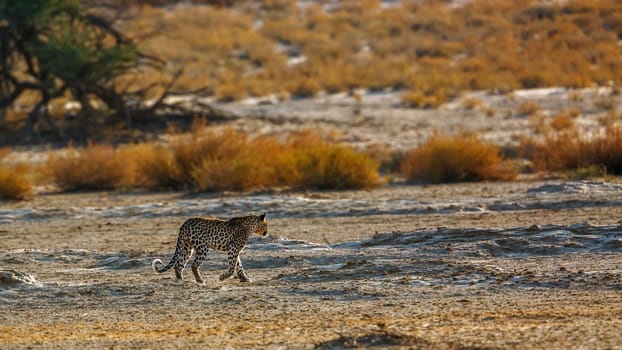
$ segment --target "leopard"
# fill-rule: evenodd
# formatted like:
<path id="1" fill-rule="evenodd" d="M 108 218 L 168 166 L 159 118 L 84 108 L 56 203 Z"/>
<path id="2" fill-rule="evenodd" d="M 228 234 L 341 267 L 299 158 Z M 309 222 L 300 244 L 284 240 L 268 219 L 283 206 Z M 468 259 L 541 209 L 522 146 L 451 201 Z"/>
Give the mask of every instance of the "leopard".
<path id="1" fill-rule="evenodd" d="M 196 217 L 187 219 L 180 227 L 174 254 L 169 263 L 162 267 L 164 263 L 159 259 L 154 259 L 151 266 L 155 272 L 162 273 L 174 267 L 175 274 L 178 281 L 183 280 L 183 272 L 192 254 L 194 253 L 194 259 L 191 266 L 196 282 L 200 284 L 206 284 L 200 272 L 200 267 L 205 260 L 209 249 L 227 252 L 228 270 L 219 276 L 220 281 L 224 281 L 236 272 L 240 282 L 253 282 L 245 272 L 240 256 L 246 245 L 249 238 L 253 233 L 265 238 L 268 234 L 268 226 L 266 213 L 259 215 L 250 215 L 234 217 L 227 219 Z"/>

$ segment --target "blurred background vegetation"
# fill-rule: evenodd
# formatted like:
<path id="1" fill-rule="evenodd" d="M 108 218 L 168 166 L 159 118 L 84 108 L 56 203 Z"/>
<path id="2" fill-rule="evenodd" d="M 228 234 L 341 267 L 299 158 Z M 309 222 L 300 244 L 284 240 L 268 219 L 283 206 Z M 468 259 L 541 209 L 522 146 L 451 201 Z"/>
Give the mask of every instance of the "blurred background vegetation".
<path id="1" fill-rule="evenodd" d="M 563 87 L 616 86 L 622 82 L 622 1 L 611 0 L 534 1 L 530 0 L 474 0 L 470 1 L 408 0 L 386 3 L 379 0 L 307 1 L 285 0 L 200 0 L 188 1 L 158 0 L 0 0 L 0 141 L 5 145 L 45 143 L 88 145 L 88 140 L 113 139 L 115 144 L 133 141 L 123 153 L 115 147 L 90 144 L 84 148 L 71 148 L 62 156 L 49 158 L 46 168 L 21 183 L 52 179 L 60 189 L 161 188 L 206 190 L 241 190 L 279 186 L 302 188 L 367 188 L 382 183 L 377 171 L 395 173 L 409 180 L 433 182 L 514 179 L 521 168 L 508 163 L 501 149 L 472 136 L 436 135 L 411 153 L 357 151 L 316 135 L 294 135 L 287 139 L 267 139 L 229 131 L 218 133 L 193 129 L 189 143 L 169 144 L 164 151 L 140 137 L 145 130 L 155 128 L 164 134 L 172 115 L 190 125 L 193 120 L 213 117 L 214 108 L 198 109 L 171 103 L 171 96 L 191 94 L 208 98 L 214 104 L 267 95 L 280 99 L 313 97 L 321 92 L 332 93 L 360 89 L 400 92 L 404 108 L 435 108 L 468 90 L 509 92 L 515 89 L 559 86 Z M 578 134 L 569 118 L 560 117 L 542 140 L 523 140 L 519 153 L 533 162 L 529 169 L 600 169 L 593 172 L 615 174 L 621 172 L 618 158 L 611 155 L 621 146 L 620 131 L 615 128 L 589 138 Z M 76 175 L 76 179 L 64 178 L 63 169 L 78 169 L 93 159 L 112 161 L 118 157 L 121 164 L 132 163 L 131 173 L 110 175 L 108 179 L 95 178 L 95 174 Z M 1 185 L 9 171 L 24 175 L 24 168 L 14 169 L 4 165 L 0 170 L 0 185 L 15 189 L 17 184 Z M 256 173 L 254 182 L 231 175 Z M 23 195 L 5 194 L 0 197 L 25 198 L 33 191 L 25 190 Z M 265 149 L 263 157 L 254 157 L 252 150 Z M 111 163 L 110 172 L 123 166 Z"/>
<path id="2" fill-rule="evenodd" d="M 251 96 L 308 97 L 323 91 L 330 93 L 360 88 L 403 90 L 403 103 L 408 106 L 434 108 L 464 90 L 483 89 L 501 91 L 550 86 L 583 87 L 621 82 L 622 76 L 619 41 L 622 37 L 622 3 L 614 0 L 547 2 L 523 0 L 474 0 L 455 7 L 452 1 L 405 1 L 385 7 L 380 0 L 308 1 L 282 0 L 245 1 L 86 0 L 1 0 L 0 5 L 0 33 L 2 37 L 0 83 L 1 133 L 31 138 L 35 132 L 53 132 L 62 136 L 75 116 L 85 126 L 101 123 L 132 128 L 134 119 L 142 121 L 167 110 L 161 98 L 168 93 L 197 93 L 214 97 L 216 101 L 231 101 Z M 100 131 L 100 126 L 80 131 L 80 135 Z"/>

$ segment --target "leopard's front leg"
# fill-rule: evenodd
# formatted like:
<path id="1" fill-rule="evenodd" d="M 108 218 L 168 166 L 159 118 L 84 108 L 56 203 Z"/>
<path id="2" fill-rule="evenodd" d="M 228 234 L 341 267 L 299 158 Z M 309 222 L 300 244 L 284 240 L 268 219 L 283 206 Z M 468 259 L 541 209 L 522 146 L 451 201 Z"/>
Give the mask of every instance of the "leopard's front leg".
<path id="1" fill-rule="evenodd" d="M 244 269 L 241 261 L 239 255 L 238 255 L 236 260 L 237 276 L 239 278 L 240 282 L 252 282 L 252 280 L 248 277 L 244 271 Z"/>
<path id="2" fill-rule="evenodd" d="M 233 247 L 231 247 L 228 251 L 227 262 L 228 260 L 228 270 L 219 276 L 220 281 L 222 281 L 232 276 L 235 270 L 236 265 L 238 256 L 239 254 L 238 250 Z"/>

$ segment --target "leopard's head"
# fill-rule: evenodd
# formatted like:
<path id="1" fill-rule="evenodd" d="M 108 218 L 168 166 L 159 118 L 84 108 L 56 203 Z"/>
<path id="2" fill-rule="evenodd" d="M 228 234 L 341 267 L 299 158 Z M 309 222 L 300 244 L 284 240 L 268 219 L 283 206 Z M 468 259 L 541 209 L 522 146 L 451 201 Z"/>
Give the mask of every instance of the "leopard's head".
<path id="1" fill-rule="evenodd" d="M 258 221 L 258 225 L 256 227 L 255 231 L 258 235 L 263 237 L 267 236 L 268 232 L 266 213 L 260 214 L 262 215 L 257 216 Z"/>

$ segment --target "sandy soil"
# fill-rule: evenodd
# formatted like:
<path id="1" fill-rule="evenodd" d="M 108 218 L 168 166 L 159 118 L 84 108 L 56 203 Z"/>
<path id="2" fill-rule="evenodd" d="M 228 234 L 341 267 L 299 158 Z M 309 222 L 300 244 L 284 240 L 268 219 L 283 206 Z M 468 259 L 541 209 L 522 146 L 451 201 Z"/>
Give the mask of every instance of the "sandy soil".
<path id="1" fill-rule="evenodd" d="M 432 135 L 439 132 L 450 135 L 464 132 L 477 134 L 480 138 L 503 146 L 516 144 L 521 136 L 539 136 L 538 131 L 560 112 L 573 115 L 576 126 L 585 133 L 593 133 L 601 131 L 607 123 L 619 122 L 618 118 L 611 119 L 611 107 L 622 104 L 622 95 L 608 87 L 579 89 L 547 88 L 514 91 L 510 93 L 494 93 L 486 91 L 468 92 L 449 101 L 436 109 L 412 109 L 403 106 L 401 92 L 389 91 L 371 92 L 362 90 L 358 93 L 359 99 L 345 93 L 336 94 L 304 99 L 296 99 L 275 103 L 270 99 L 249 99 L 238 102 L 213 105 L 223 111 L 225 118 L 231 121 L 226 124 L 251 133 L 278 133 L 303 128 L 318 130 L 335 130 L 338 141 L 361 148 L 379 145 L 395 150 L 408 150 L 422 143 Z M 213 103 L 209 99 L 204 103 Z"/>
<path id="2" fill-rule="evenodd" d="M 0 222 L 0 348 L 138 348 L 260 348 L 327 349 L 361 347 L 454 349 L 543 348 L 622 349 L 622 225 L 622 183 L 608 178 L 608 182 L 528 181 L 429 186 L 392 185 L 371 191 L 290 193 L 275 192 L 189 196 L 181 193 L 130 194 L 116 193 L 39 194 L 31 201 L 1 204 Z M 578 107 L 577 125 L 591 133 L 600 130 L 604 111 L 598 100 L 618 104 L 621 97 L 604 90 L 541 89 L 502 95 L 475 92 L 452 101 L 437 110 L 414 110 L 401 107 L 399 93 L 364 93 L 360 102 L 344 94 L 273 104 L 262 101 L 244 101 L 220 106 L 232 118 L 224 124 L 256 133 L 276 133 L 303 128 L 336 129 L 340 141 L 357 146 L 380 144 L 399 150 L 415 146 L 436 130 L 447 132 L 471 131 L 502 145 L 509 144 L 561 110 Z M 212 251 L 202 270 L 207 282 L 205 286 L 194 283 L 188 270 L 184 282 L 175 282 L 173 272 L 158 275 L 149 267 L 154 257 L 167 261 L 173 252 L 179 226 L 188 216 L 229 216 L 266 211 L 270 219 L 270 235 L 267 239 L 253 238 L 241 258 L 254 283 L 243 284 L 231 279 L 220 283 L 218 276 L 226 266 L 224 253 Z M 524 101 L 535 101 L 540 108 L 534 117 L 516 112 Z M 37 161 L 36 154 L 29 150 L 17 154 L 19 160 Z M 481 107 L 471 109 L 464 108 L 466 98 L 481 100 Z"/>
<path id="3" fill-rule="evenodd" d="M 622 185 L 609 182 L 548 182 L 487 183 L 432 186 L 389 186 L 373 191 L 302 193 L 271 193 L 188 196 L 178 193 L 140 194 L 101 193 L 40 195 L 31 201 L 4 205 L 0 211 L 0 348 L 137 348 L 284 348 L 325 349 L 361 347 L 457 349 L 534 348 L 622 348 L 622 237 L 618 221 L 622 214 Z M 153 258 L 168 261 L 173 251 L 178 227 L 187 216 L 201 215 L 226 216 L 267 210 L 270 220 L 270 237 L 252 239 L 241 257 L 253 282 L 247 285 L 232 279 L 220 283 L 218 276 L 226 266 L 224 253 L 212 251 L 202 270 L 207 282 L 205 287 L 194 282 L 188 269 L 183 282 L 175 282 L 173 271 L 158 275 L 149 268 Z"/>

